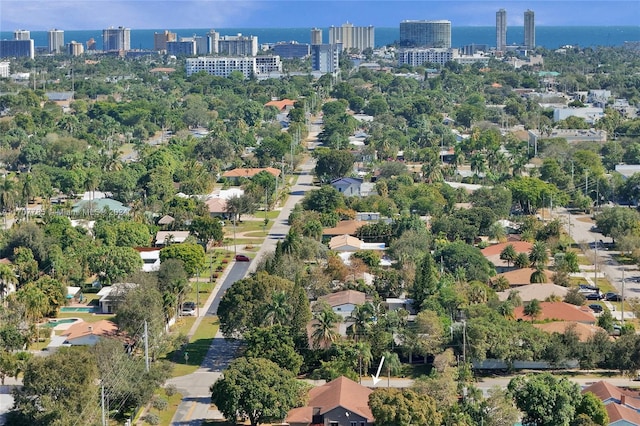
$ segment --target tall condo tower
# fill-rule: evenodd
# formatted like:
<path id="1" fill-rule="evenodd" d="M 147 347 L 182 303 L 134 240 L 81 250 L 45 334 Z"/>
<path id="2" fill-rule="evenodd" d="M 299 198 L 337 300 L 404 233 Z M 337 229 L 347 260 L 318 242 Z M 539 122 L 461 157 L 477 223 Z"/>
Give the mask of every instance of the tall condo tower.
<path id="1" fill-rule="evenodd" d="M 530 10 L 526 10 L 524 14 L 524 44 L 525 48 L 529 49 L 533 49 L 536 47 L 535 36 L 535 21 L 534 12 Z"/>
<path id="2" fill-rule="evenodd" d="M 496 50 L 501 52 L 505 51 L 506 45 L 507 22 L 506 9 L 501 9 L 496 12 Z"/>
<path id="3" fill-rule="evenodd" d="M 405 20 L 400 23 L 400 47 L 418 47 L 441 48 L 451 48 L 451 22 L 447 20 Z"/>
<path id="4" fill-rule="evenodd" d="M 317 45 L 322 44 L 323 40 L 323 33 L 322 29 L 316 28 L 315 27 L 311 29 L 311 45 Z"/>
<path id="5" fill-rule="evenodd" d="M 14 40 L 27 40 L 31 39 L 29 30 L 23 30 L 19 29 L 14 31 Z"/>
<path id="6" fill-rule="evenodd" d="M 169 31 L 165 29 L 163 33 L 154 32 L 154 51 L 166 51 L 167 47 L 167 42 L 172 42 L 177 40 L 177 34 Z"/>
<path id="7" fill-rule="evenodd" d="M 126 51 L 130 50 L 130 29 L 122 27 L 115 28 L 111 27 L 103 30 L 103 51 Z"/>
<path id="8" fill-rule="evenodd" d="M 374 26 L 362 27 L 356 27 L 348 22 L 339 27 L 335 27 L 333 26 L 329 28 L 329 44 L 335 44 L 342 43 L 343 49 L 348 52 L 349 50 L 354 49 L 362 51 L 368 48 L 374 49 Z"/>
<path id="9" fill-rule="evenodd" d="M 53 53 L 56 54 L 64 52 L 65 47 L 64 38 L 64 30 L 53 29 L 48 31 L 48 45 L 49 53 Z"/>

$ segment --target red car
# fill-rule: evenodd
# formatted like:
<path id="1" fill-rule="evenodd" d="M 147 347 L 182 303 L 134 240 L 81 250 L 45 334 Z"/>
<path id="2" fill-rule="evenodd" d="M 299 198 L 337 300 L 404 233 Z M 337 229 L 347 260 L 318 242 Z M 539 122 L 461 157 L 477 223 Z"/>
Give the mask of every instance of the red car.
<path id="1" fill-rule="evenodd" d="M 235 260 L 239 262 L 249 262 L 250 260 L 251 259 L 247 256 L 242 254 L 238 254 L 235 256 Z"/>

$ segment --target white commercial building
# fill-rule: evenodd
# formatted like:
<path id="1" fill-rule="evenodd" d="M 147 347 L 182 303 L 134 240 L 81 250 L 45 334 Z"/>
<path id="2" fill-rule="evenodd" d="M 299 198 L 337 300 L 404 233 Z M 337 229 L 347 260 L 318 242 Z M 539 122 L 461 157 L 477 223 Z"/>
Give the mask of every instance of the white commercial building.
<path id="1" fill-rule="evenodd" d="M 211 75 L 227 77 L 234 71 L 239 71 L 247 78 L 254 76 L 267 75 L 270 73 L 277 73 L 282 71 L 282 65 L 279 56 L 261 56 L 259 57 L 208 57 L 188 58 L 185 65 L 187 76 L 203 71 Z"/>
<path id="2" fill-rule="evenodd" d="M 554 109 L 553 117 L 553 121 L 555 122 L 566 119 L 573 116 L 582 118 L 589 124 L 593 124 L 603 117 L 604 117 L 604 108 L 589 107 L 577 108 L 565 107 L 567 108 L 558 108 Z"/>

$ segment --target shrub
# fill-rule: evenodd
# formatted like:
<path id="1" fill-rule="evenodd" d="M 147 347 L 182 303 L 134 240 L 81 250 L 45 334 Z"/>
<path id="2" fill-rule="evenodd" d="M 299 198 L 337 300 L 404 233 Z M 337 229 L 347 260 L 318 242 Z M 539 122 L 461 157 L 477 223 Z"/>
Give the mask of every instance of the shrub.
<path id="1" fill-rule="evenodd" d="M 159 416 L 153 413 L 147 413 L 143 418 L 143 419 L 147 424 L 154 425 L 158 425 L 160 424 L 160 420 Z"/>
<path id="2" fill-rule="evenodd" d="M 168 402 L 165 398 L 159 397 L 155 396 L 157 397 L 154 397 L 151 404 L 153 408 L 154 408 L 160 411 L 166 410 L 168 406 Z"/>
<path id="3" fill-rule="evenodd" d="M 165 393 L 169 398 L 177 393 L 177 388 L 175 385 L 171 384 L 165 387 Z"/>
<path id="4" fill-rule="evenodd" d="M 229 260 L 225 258 L 226 259 L 222 259 L 221 263 L 223 264 L 227 264 L 229 261 Z"/>

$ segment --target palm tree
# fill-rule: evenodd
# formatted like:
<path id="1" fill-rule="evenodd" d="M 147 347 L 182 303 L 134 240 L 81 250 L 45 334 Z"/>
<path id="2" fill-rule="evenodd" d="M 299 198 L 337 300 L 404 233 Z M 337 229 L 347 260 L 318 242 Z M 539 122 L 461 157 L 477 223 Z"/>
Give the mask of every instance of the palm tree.
<path id="1" fill-rule="evenodd" d="M 337 314 L 332 311 L 330 307 L 326 307 L 321 311 L 316 313 L 314 316 L 315 321 L 313 325 L 313 331 L 311 336 L 314 348 L 317 349 L 330 347 L 339 337 L 339 335 L 335 328 L 340 319 Z"/>
<path id="2" fill-rule="evenodd" d="M 12 284 L 14 285 L 17 283 L 17 279 L 13 270 L 8 266 L 4 264 L 0 264 L 0 301 L 4 302 L 4 297 L 8 294 Z"/>
<path id="3" fill-rule="evenodd" d="M 549 258 L 546 244 L 541 241 L 536 241 L 533 245 L 529 254 L 529 260 L 531 265 L 541 269 L 545 268 L 548 262 Z"/>
<path id="4" fill-rule="evenodd" d="M 533 299 L 524 307 L 524 311 L 523 311 L 525 315 L 531 317 L 531 321 L 533 322 L 540 314 L 542 310 L 540 303 L 537 299 Z"/>
<path id="5" fill-rule="evenodd" d="M 354 309 L 349 317 L 349 320 L 353 321 L 352 330 L 352 334 L 355 340 L 358 341 L 362 335 L 363 338 L 367 335 L 370 325 L 373 314 L 371 310 L 371 305 L 368 303 L 363 305 L 356 305 Z"/>
<path id="6" fill-rule="evenodd" d="M 486 171 L 486 159 L 482 153 L 476 152 L 471 156 L 470 161 L 470 165 L 471 171 L 478 175 Z"/>
<path id="7" fill-rule="evenodd" d="M 0 207 L 5 217 L 5 229 L 6 227 L 6 215 L 15 209 L 16 205 L 17 192 L 16 188 L 15 181 L 6 177 L 5 176 L 0 184 Z"/>
<path id="8" fill-rule="evenodd" d="M 361 384 L 362 375 L 363 371 L 368 371 L 372 361 L 373 361 L 373 356 L 371 351 L 371 347 L 370 343 L 366 342 L 358 342 L 355 346 L 356 351 L 358 355 L 359 377 L 359 381 Z"/>
<path id="9" fill-rule="evenodd" d="M 271 298 L 271 302 L 266 306 L 264 318 L 264 322 L 271 326 L 276 324 L 281 325 L 285 325 L 289 319 L 291 311 L 291 307 L 288 301 L 288 294 L 284 291 L 274 292 Z"/>
<path id="10" fill-rule="evenodd" d="M 513 245 L 509 244 L 501 251 L 500 255 L 500 259 L 506 261 L 508 265 L 509 268 L 511 263 L 512 262 L 516 259 L 517 253 Z"/>
<path id="11" fill-rule="evenodd" d="M 33 283 L 29 283 L 23 287 L 20 291 L 17 292 L 17 299 L 24 305 L 26 317 L 33 323 L 37 322 L 44 317 L 44 315 L 50 310 L 49 302 L 45 293 L 41 290 Z"/>
<path id="12" fill-rule="evenodd" d="M 31 174 L 32 173 L 25 173 L 23 179 L 21 191 L 25 204 L 25 220 L 28 220 L 28 206 L 30 199 L 34 196 L 35 190 L 35 183 Z"/>
<path id="13" fill-rule="evenodd" d="M 395 375 L 401 373 L 402 365 L 397 354 L 394 352 L 389 351 L 385 351 L 382 355 L 384 358 L 384 367 L 387 374 L 388 382 L 388 389 L 390 386 L 390 378 L 393 373 Z"/>

